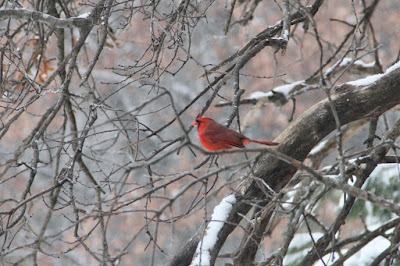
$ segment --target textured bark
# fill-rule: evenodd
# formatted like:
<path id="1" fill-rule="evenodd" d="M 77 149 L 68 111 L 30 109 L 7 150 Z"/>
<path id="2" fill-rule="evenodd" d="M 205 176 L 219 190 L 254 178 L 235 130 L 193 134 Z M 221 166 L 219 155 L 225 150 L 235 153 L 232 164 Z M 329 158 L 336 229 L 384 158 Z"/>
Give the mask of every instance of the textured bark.
<path id="1" fill-rule="evenodd" d="M 341 124 L 344 125 L 350 122 L 365 118 L 378 116 L 400 103 L 400 69 L 396 69 L 371 85 L 363 87 L 359 87 L 351 86 L 346 84 L 336 87 L 337 94 L 332 97 L 332 101 L 338 114 Z M 314 146 L 318 144 L 323 138 L 336 129 L 336 124 L 332 113 L 330 104 L 328 100 L 323 100 L 312 107 L 287 128 L 280 135 L 275 141 L 281 143 L 277 149 L 281 152 L 299 161 L 303 161 Z M 214 264 L 217 256 L 228 235 L 234 230 L 241 219 L 239 213 L 245 214 L 253 207 L 247 204 L 248 200 L 263 198 L 264 194 L 258 187 L 253 180 L 247 178 L 239 187 L 236 193 L 237 203 L 235 203 L 227 222 L 219 233 L 217 243 L 211 251 L 212 264 Z M 258 163 L 255 173 L 258 177 L 263 179 L 271 188 L 278 192 L 288 183 L 297 169 L 275 158 L 271 155 L 265 155 Z M 170 265 L 189 265 L 200 237 L 197 235 L 190 240 L 185 246 L 186 248 L 182 250 L 171 260 Z"/>

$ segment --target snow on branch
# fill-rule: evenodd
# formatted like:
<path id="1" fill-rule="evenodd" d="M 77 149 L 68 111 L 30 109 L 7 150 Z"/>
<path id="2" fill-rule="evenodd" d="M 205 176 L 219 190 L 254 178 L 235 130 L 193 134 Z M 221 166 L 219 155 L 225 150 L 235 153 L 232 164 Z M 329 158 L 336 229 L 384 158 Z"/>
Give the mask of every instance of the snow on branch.
<path id="1" fill-rule="evenodd" d="M 210 265 L 211 258 L 210 253 L 218 239 L 218 234 L 224 224 L 227 220 L 232 209 L 232 204 L 236 203 L 236 199 L 234 195 L 229 195 L 222 200 L 220 204 L 215 207 L 209 223 L 202 241 L 199 242 L 196 251 L 194 258 L 192 261 L 191 265 Z"/>
<path id="2" fill-rule="evenodd" d="M 20 8 L 18 9 L 10 9 L 0 10 L 0 20 L 5 20 L 10 18 L 21 19 L 32 20 L 42 22 L 50 26 L 58 28 L 78 27 L 79 28 L 87 25 L 90 19 L 90 13 L 86 13 L 77 17 L 73 17 L 66 19 L 60 19 L 50 15 L 41 12 L 29 10 L 24 8 Z"/>
<path id="3" fill-rule="evenodd" d="M 328 78 L 344 69 L 348 68 L 350 73 L 361 74 L 374 74 L 378 73 L 378 65 L 375 61 L 368 63 L 367 63 L 360 59 L 356 60 L 352 58 L 348 57 L 342 59 L 335 63 L 332 67 L 328 68 L 325 72 L 325 78 Z"/>
<path id="4" fill-rule="evenodd" d="M 400 68 L 400 61 L 394 64 L 390 67 L 382 74 L 377 74 L 368 76 L 364 78 L 348 82 L 346 83 L 353 86 L 366 86 L 371 84 L 379 80 L 390 73 L 398 68 Z"/>
<path id="5" fill-rule="evenodd" d="M 254 92 L 248 97 L 240 101 L 240 104 L 256 104 L 261 101 L 262 102 L 273 102 L 279 106 L 284 105 L 291 97 L 294 92 L 299 90 L 309 85 L 305 83 L 303 79 L 295 82 L 279 86 L 267 92 L 259 91 Z M 221 102 L 217 104 L 216 103 L 216 107 L 220 107 L 227 106 L 233 104 L 230 102 Z"/>
<path id="6" fill-rule="evenodd" d="M 299 81 L 295 82 L 292 83 L 279 86 L 270 91 L 266 92 L 264 92 L 258 91 L 251 94 L 247 99 L 254 99 L 258 100 L 262 99 L 266 99 L 274 101 L 274 98 L 281 98 L 283 99 L 279 101 L 282 102 L 286 102 L 290 97 L 290 93 L 291 93 L 299 88 L 304 86 L 304 80 Z"/>
<path id="7" fill-rule="evenodd" d="M 287 99 L 289 99 L 291 91 L 292 92 L 293 91 L 304 82 L 304 80 L 300 80 L 292 83 L 279 86 L 267 92 L 263 92 L 259 91 L 253 92 L 248 99 L 252 99 L 269 98 L 273 98 L 276 94 L 280 94 L 286 98 Z"/>

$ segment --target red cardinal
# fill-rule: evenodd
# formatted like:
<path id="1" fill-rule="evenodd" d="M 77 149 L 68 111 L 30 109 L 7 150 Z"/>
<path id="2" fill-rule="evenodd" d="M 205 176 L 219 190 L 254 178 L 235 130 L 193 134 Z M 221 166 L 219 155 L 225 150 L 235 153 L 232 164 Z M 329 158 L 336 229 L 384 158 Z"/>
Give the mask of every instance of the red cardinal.
<path id="1" fill-rule="evenodd" d="M 252 140 L 243 135 L 224 126 L 216 122 L 210 118 L 202 117 L 204 118 L 199 118 L 192 124 L 198 128 L 198 132 L 200 141 L 204 148 L 211 151 L 216 151 L 225 149 L 242 148 L 250 143 L 256 143 L 270 146 L 274 146 L 279 145 L 279 143 L 268 141 Z"/>

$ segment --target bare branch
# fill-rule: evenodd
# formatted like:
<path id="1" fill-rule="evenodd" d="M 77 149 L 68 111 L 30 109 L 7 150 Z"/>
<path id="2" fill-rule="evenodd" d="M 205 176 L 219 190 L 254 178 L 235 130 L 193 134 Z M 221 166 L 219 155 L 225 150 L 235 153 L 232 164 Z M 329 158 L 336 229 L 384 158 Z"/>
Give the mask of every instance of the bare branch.
<path id="1" fill-rule="evenodd" d="M 76 27 L 79 28 L 86 26 L 94 22 L 89 13 L 85 14 L 80 17 L 73 17 L 66 19 L 61 19 L 41 12 L 35 11 L 30 10 L 22 8 L 23 9 L 10 9 L 0 10 L 0 20 L 5 20 L 10 18 L 31 20 L 41 22 L 53 27 L 60 28 Z"/>

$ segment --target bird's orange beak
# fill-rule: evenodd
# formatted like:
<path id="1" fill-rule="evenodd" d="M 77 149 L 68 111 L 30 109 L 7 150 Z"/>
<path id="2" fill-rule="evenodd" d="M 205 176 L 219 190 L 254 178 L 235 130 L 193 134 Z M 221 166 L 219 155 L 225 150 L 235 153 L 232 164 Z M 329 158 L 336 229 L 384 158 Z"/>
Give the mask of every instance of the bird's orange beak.
<path id="1" fill-rule="evenodd" d="M 191 124 L 196 127 L 198 126 L 198 122 L 196 121 Z"/>

